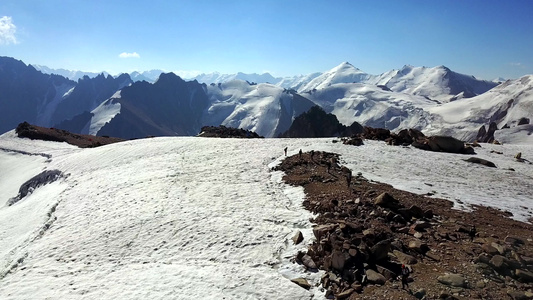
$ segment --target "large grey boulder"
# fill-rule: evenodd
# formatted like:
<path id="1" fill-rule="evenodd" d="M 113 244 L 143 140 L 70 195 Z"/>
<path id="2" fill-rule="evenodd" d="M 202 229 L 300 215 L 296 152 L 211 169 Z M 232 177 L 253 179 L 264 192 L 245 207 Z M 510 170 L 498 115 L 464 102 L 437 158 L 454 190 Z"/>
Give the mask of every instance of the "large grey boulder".
<path id="1" fill-rule="evenodd" d="M 459 274 L 444 274 L 446 275 L 439 276 L 437 279 L 439 282 L 445 285 L 456 287 L 464 287 L 466 286 L 466 282 L 463 276 Z"/>

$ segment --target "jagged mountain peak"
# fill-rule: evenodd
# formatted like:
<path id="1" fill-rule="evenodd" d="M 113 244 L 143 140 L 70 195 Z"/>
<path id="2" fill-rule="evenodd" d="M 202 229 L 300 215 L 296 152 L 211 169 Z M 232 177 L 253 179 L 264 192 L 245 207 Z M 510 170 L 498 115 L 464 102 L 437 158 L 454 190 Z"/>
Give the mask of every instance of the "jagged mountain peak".
<path id="1" fill-rule="evenodd" d="M 172 72 L 168 72 L 170 73 L 162 73 L 160 74 L 158 79 L 157 80 L 154 84 L 158 85 L 167 84 L 172 84 L 177 83 L 183 81 L 183 79 L 174 73 Z"/>
<path id="2" fill-rule="evenodd" d="M 337 72 L 343 70 L 350 70 L 361 71 L 360 69 L 354 66 L 354 65 L 347 61 L 345 61 L 328 71 L 329 72 Z"/>

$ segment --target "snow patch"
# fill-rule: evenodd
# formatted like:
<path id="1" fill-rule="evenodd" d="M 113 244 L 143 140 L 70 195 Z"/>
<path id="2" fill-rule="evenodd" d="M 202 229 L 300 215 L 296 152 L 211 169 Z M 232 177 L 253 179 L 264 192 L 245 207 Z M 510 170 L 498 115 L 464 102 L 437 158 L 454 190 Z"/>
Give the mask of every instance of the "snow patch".
<path id="1" fill-rule="evenodd" d="M 90 121 L 89 132 L 90 135 L 97 135 L 98 131 L 107 123 L 111 121 L 116 115 L 120 113 L 121 104 L 113 98 L 105 101 L 92 111 L 93 116 Z M 120 98 L 120 90 L 116 93 Z"/>

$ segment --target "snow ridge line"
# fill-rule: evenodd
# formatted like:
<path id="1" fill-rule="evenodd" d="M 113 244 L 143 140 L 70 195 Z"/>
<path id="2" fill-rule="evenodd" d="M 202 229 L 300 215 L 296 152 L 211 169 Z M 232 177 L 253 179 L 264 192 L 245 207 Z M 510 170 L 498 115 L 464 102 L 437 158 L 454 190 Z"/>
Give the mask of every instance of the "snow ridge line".
<path id="1" fill-rule="evenodd" d="M 16 255 L 18 250 L 26 249 L 35 241 L 39 239 L 49 230 L 52 225 L 57 219 L 54 213 L 56 209 L 59 204 L 58 200 L 54 205 L 52 205 L 46 214 L 48 218 L 41 228 L 40 228 L 34 232 L 33 236 L 31 236 L 20 245 L 10 251 L 10 255 L 14 256 L 18 256 L 18 258 L 12 260 L 5 270 L 0 270 L 0 281 L 4 278 L 10 273 L 14 272 L 15 269 L 20 266 L 29 255 L 29 251 L 24 251 L 24 253 L 20 255 Z"/>
<path id="2" fill-rule="evenodd" d="M 51 160 L 52 156 L 51 154 L 41 153 L 32 153 L 20 150 L 17 150 L 5 148 L 0 147 L 0 150 L 6 152 L 11 152 L 25 155 L 36 156 L 42 156 Z"/>

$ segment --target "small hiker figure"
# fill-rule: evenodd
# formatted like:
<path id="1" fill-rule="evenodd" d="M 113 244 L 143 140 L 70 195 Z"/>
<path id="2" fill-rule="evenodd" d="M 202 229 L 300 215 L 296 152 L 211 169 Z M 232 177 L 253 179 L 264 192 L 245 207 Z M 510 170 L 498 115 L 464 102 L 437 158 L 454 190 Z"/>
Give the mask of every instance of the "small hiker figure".
<path id="1" fill-rule="evenodd" d="M 313 160 L 315 152 L 316 151 L 312 150 L 310 151 L 311 159 L 312 160 Z"/>
<path id="2" fill-rule="evenodd" d="M 301 161 L 302 157 L 302 151 L 300 148 L 299 153 L 299 158 Z"/>
<path id="3" fill-rule="evenodd" d="M 288 147 L 285 147 L 284 150 L 285 156 L 287 156 L 287 153 Z"/>
<path id="4" fill-rule="evenodd" d="M 405 286 L 409 287 L 408 284 L 408 279 L 410 272 L 410 270 L 403 264 L 402 263 L 401 275 L 402 289 L 406 288 L 405 287 Z"/>
<path id="5" fill-rule="evenodd" d="M 472 242 L 475 237 L 477 233 L 477 231 L 475 225 L 473 225 L 470 230 L 469 233 L 469 235 Z"/>

